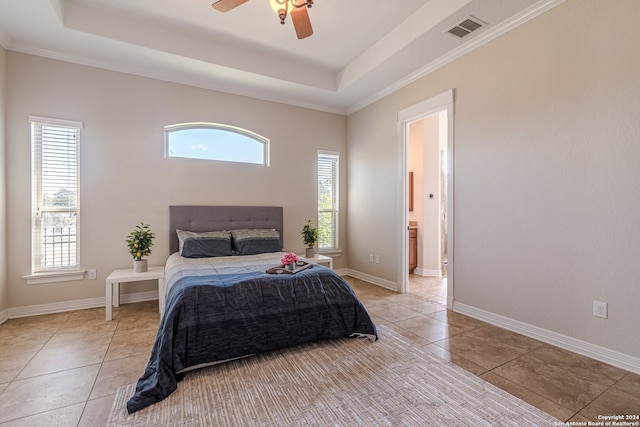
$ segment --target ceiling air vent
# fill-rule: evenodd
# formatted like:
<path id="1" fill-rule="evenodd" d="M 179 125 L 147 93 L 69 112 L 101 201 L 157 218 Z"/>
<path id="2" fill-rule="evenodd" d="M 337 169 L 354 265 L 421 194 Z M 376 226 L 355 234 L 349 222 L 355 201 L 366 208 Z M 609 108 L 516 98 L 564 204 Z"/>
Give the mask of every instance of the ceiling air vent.
<path id="1" fill-rule="evenodd" d="M 486 24 L 475 17 L 469 16 L 461 22 L 456 25 L 448 30 L 447 32 L 457 37 L 462 38 Z"/>

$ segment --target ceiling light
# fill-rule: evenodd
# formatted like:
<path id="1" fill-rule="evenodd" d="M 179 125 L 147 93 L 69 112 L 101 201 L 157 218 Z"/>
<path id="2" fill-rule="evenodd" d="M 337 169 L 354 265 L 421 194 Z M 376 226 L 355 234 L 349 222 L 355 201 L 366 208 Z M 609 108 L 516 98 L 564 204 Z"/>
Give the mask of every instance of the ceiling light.
<path id="1" fill-rule="evenodd" d="M 281 24 L 284 24 L 287 16 L 290 14 L 298 39 L 302 39 L 308 37 L 314 33 L 309 18 L 308 10 L 313 4 L 313 0 L 270 0 L 270 4 L 272 8 L 279 16 Z M 212 5 L 213 8 L 221 12 L 227 12 L 247 2 L 249 0 L 217 0 Z"/>
<path id="2" fill-rule="evenodd" d="M 290 14 L 296 9 L 304 7 L 310 8 L 313 4 L 313 0 L 270 0 L 270 5 L 274 12 L 279 16 L 281 24 L 284 24 L 286 17 Z"/>

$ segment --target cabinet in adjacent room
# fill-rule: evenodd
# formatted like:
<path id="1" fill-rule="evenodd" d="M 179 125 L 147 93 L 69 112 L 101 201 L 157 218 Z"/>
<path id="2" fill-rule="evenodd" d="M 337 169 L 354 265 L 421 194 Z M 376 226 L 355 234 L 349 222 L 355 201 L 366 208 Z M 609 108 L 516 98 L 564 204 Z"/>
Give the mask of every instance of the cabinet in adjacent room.
<path id="1" fill-rule="evenodd" d="M 409 229 L 409 273 L 413 273 L 413 272 L 417 266 L 417 228 L 413 227 Z"/>

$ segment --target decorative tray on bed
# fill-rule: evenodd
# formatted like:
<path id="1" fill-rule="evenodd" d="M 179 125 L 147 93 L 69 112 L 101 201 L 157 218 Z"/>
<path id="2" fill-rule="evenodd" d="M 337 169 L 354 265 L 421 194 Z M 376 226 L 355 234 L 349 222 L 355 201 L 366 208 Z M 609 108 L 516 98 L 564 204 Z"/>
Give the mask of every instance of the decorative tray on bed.
<path id="1" fill-rule="evenodd" d="M 275 267 L 270 268 L 266 270 L 266 273 L 271 274 L 294 274 L 305 269 L 310 268 L 314 265 L 308 262 L 298 260 L 295 264 L 294 270 L 288 269 L 283 265 L 279 265 Z"/>

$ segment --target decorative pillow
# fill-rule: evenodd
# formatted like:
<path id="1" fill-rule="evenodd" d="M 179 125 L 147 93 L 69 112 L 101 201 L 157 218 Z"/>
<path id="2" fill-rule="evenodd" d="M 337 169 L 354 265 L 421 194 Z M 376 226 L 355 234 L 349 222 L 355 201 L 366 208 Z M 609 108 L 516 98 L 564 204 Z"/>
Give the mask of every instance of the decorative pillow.
<path id="1" fill-rule="evenodd" d="M 231 234 L 227 231 L 195 232 L 180 230 L 176 230 L 179 241 L 179 249 L 181 257 L 192 258 L 215 257 L 224 256 L 228 256 L 232 255 Z"/>
<path id="2" fill-rule="evenodd" d="M 235 253 L 238 255 L 249 255 L 263 253 L 280 252 L 282 248 L 278 231 L 274 229 L 237 229 L 231 231 Z"/>

